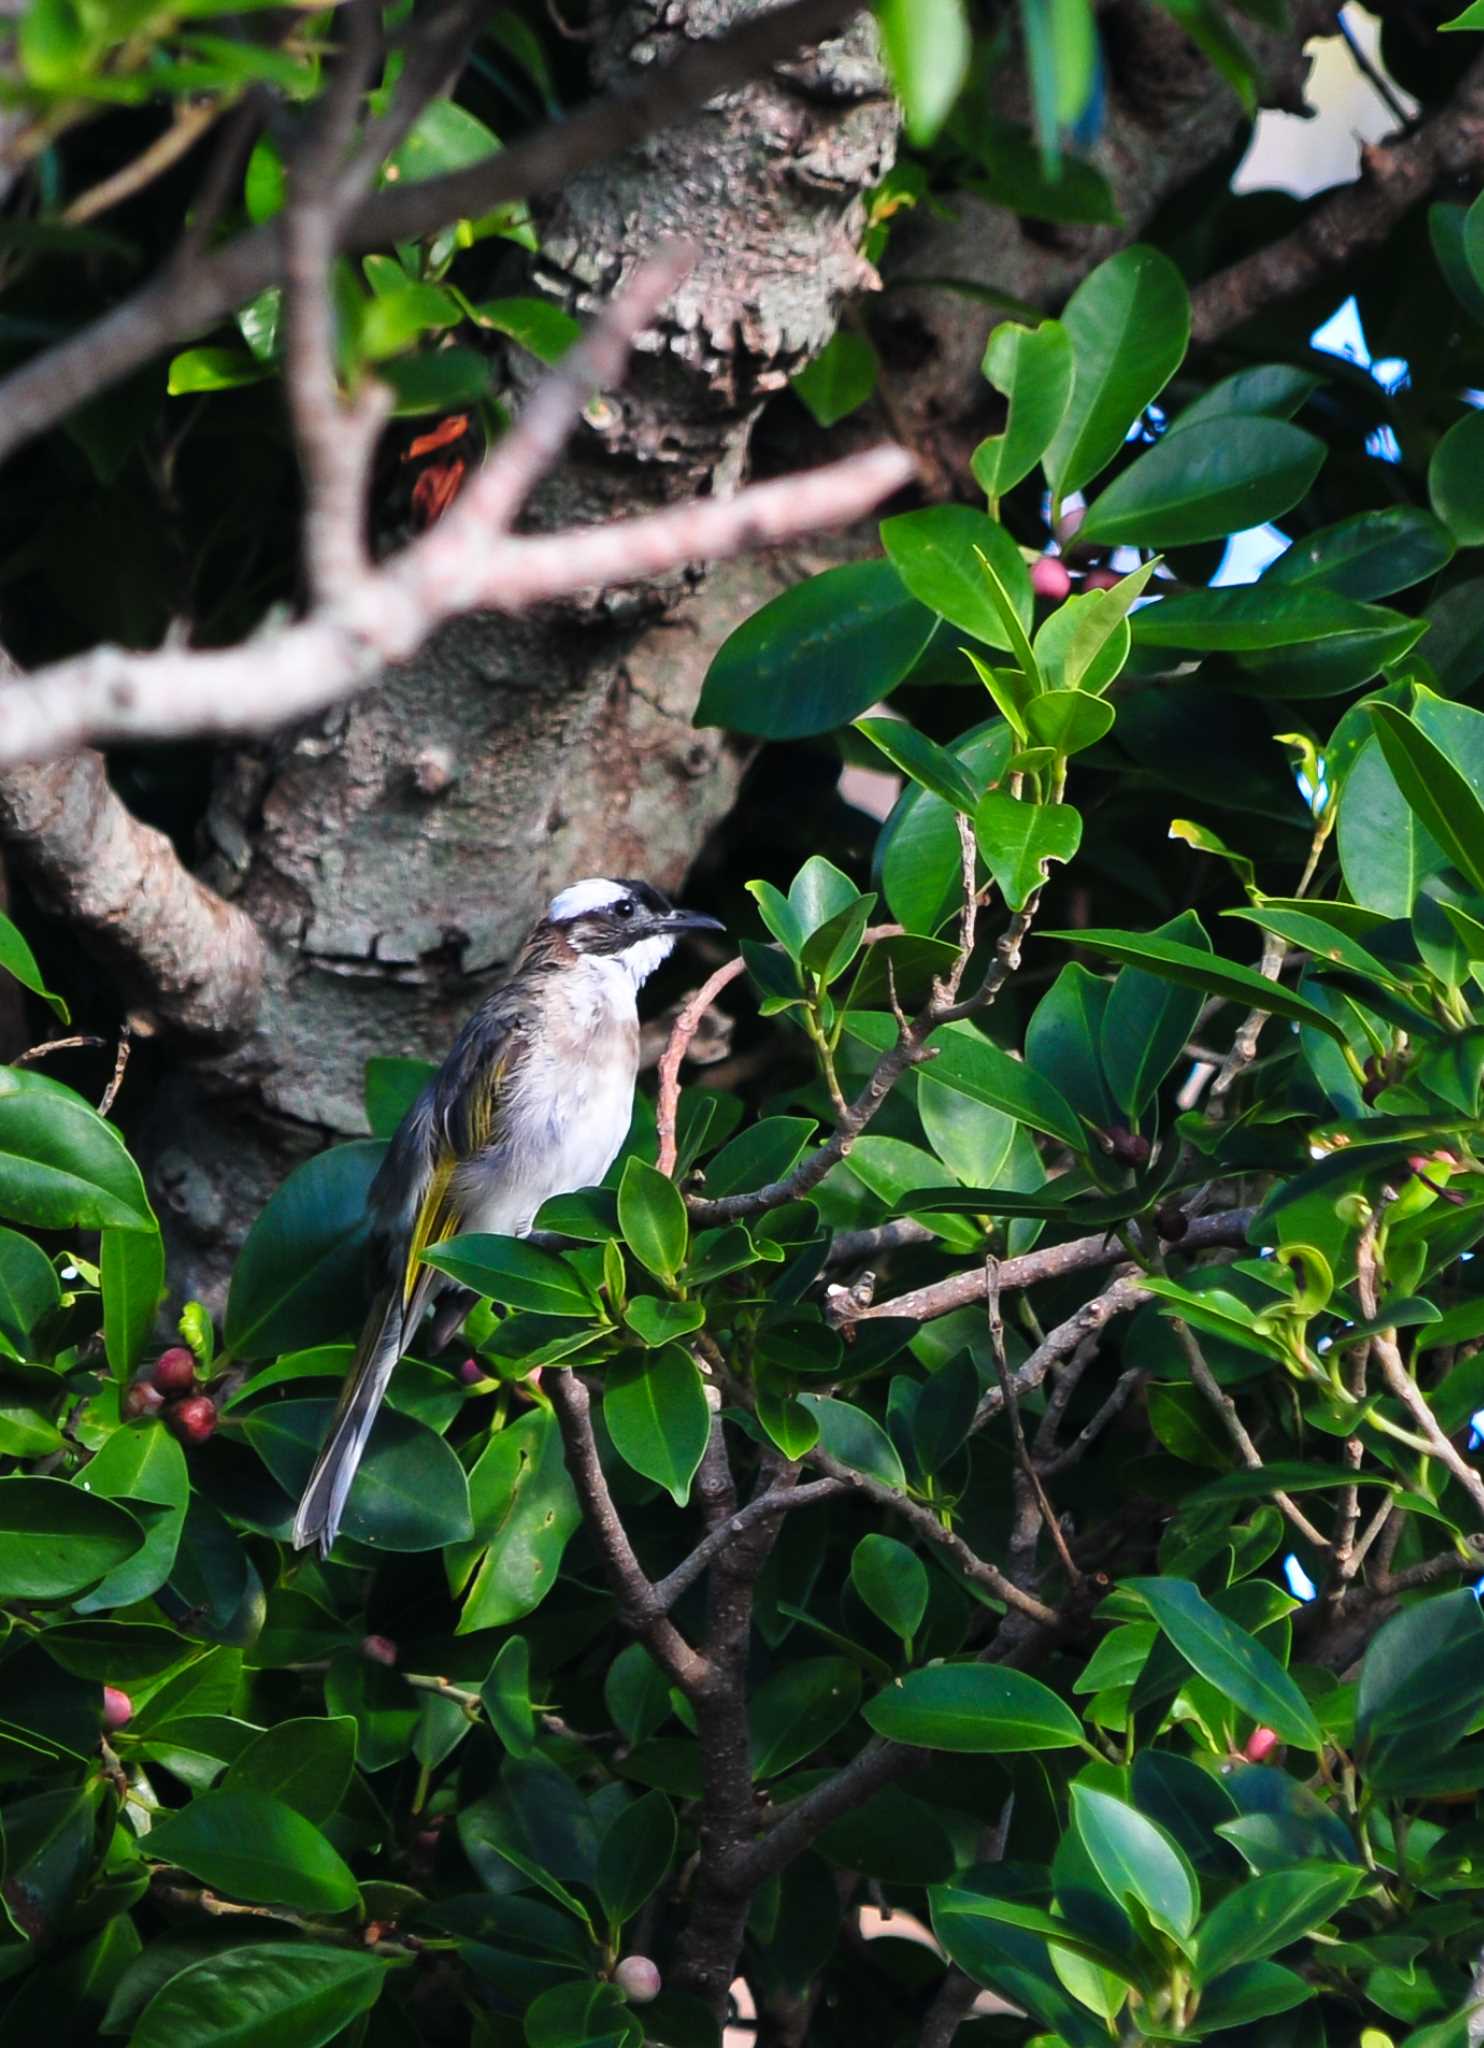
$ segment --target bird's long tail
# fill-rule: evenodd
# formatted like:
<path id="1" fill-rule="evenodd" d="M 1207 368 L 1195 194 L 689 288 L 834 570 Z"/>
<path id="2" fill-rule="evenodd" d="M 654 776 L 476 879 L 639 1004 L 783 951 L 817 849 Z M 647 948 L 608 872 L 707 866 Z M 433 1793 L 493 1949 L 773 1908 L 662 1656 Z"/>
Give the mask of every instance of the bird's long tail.
<path id="1" fill-rule="evenodd" d="M 293 1545 L 301 1549 L 317 1541 L 322 1558 L 328 1558 L 336 1539 L 348 1495 L 392 1374 L 403 1352 L 406 1321 L 398 1287 L 389 1283 L 374 1298 L 325 1440 L 300 1500 L 293 1527 Z"/>

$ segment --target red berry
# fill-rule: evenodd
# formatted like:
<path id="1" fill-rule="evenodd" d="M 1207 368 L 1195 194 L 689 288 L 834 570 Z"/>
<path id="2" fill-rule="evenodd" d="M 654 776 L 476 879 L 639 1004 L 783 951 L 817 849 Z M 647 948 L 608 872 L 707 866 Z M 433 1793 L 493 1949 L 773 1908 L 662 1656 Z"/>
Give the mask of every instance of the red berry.
<path id="1" fill-rule="evenodd" d="M 398 1646 L 387 1636 L 374 1634 L 364 1637 L 361 1644 L 361 1654 L 368 1660 L 389 1668 L 395 1666 L 398 1660 Z"/>
<path id="2" fill-rule="evenodd" d="M 1082 581 L 1084 590 L 1102 590 L 1115 588 L 1123 579 L 1115 572 L 1108 569 L 1095 569 L 1085 572 Z"/>
<path id="3" fill-rule="evenodd" d="M 125 1390 L 121 1403 L 121 1411 L 126 1419 L 136 1419 L 153 1416 L 163 1406 L 163 1395 L 149 1382 L 140 1380 L 133 1383 Z"/>
<path id="4" fill-rule="evenodd" d="M 631 2003 L 648 2003 L 658 1996 L 663 1981 L 656 1965 L 648 1956 L 630 1955 L 620 1961 L 614 1971 L 613 1982 Z"/>
<path id="5" fill-rule="evenodd" d="M 1263 1763 L 1279 1745 L 1280 1738 L 1274 1728 L 1261 1724 L 1250 1735 L 1244 1748 L 1245 1758 L 1252 1763 Z"/>
<path id="6" fill-rule="evenodd" d="M 105 1685 L 103 1689 L 103 1726 L 106 1731 L 113 1732 L 126 1726 L 133 1716 L 134 1710 L 132 1701 L 127 1693 L 111 1685 Z"/>
<path id="7" fill-rule="evenodd" d="M 463 1385 L 470 1386 L 483 1384 L 490 1377 L 481 1363 L 472 1356 L 465 1359 L 459 1367 L 458 1376 Z"/>
<path id="8" fill-rule="evenodd" d="M 1069 595 L 1071 588 L 1071 579 L 1065 564 L 1060 558 L 1044 554 L 1032 566 L 1030 579 L 1033 591 L 1039 597 L 1059 602 Z"/>
<path id="9" fill-rule="evenodd" d="M 177 1345 L 166 1350 L 149 1371 L 149 1378 L 162 1394 L 169 1396 L 189 1394 L 195 1389 L 196 1361 L 190 1350 Z"/>
<path id="10" fill-rule="evenodd" d="M 217 1426 L 218 1414 L 215 1402 L 205 1394 L 195 1394 L 168 1404 L 165 1413 L 165 1420 L 173 1435 L 182 1443 L 189 1446 L 204 1443 L 214 1432 Z"/>
<path id="11" fill-rule="evenodd" d="M 1138 1167 L 1147 1163 L 1151 1153 L 1150 1141 L 1139 1134 L 1130 1132 L 1126 1127 L 1114 1126 L 1107 1133 L 1109 1148 L 1114 1157 L 1127 1165 Z"/>

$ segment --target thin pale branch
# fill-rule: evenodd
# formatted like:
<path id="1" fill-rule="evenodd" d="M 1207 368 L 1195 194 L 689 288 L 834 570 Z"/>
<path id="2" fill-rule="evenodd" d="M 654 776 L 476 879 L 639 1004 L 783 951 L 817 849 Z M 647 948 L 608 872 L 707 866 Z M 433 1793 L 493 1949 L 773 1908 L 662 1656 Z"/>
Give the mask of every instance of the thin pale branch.
<path id="1" fill-rule="evenodd" d="M 685 1004 L 675 1020 L 666 1049 L 659 1062 L 657 1106 L 658 1171 L 671 1178 L 676 1168 L 676 1122 L 680 1089 L 679 1074 L 686 1053 L 709 1008 L 723 990 L 744 971 L 746 962 L 740 955 L 718 968 Z"/>
<path id="2" fill-rule="evenodd" d="M 1182 1318 L 1170 1318 L 1171 1325 L 1189 1368 L 1194 1385 L 1218 1417 L 1247 1469 L 1260 1472 L 1264 1463 L 1258 1448 L 1243 1424 L 1235 1402 L 1215 1378 L 1193 1333 Z M 1272 1498 L 1285 1517 L 1300 1535 L 1321 1551 L 1329 1548 L 1328 1540 L 1303 1513 L 1288 1494 L 1275 1488 Z"/>
<path id="3" fill-rule="evenodd" d="M 826 1477 L 787 1489 L 770 1488 L 741 1507 L 711 1532 L 663 1579 L 655 1582 L 652 1589 L 656 1603 L 666 1612 L 702 1576 L 715 1558 L 750 1528 L 771 1517 L 836 1496 L 844 1490 L 843 1482 Z"/>

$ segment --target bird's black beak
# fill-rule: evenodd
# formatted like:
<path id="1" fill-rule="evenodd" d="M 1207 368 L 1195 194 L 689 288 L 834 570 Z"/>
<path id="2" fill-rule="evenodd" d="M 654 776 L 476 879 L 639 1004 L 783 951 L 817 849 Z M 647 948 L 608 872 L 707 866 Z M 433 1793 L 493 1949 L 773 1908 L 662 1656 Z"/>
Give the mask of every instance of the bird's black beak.
<path id="1" fill-rule="evenodd" d="M 666 914 L 661 927 L 667 932 L 678 933 L 694 931 L 725 931 L 724 925 L 716 918 L 677 906 Z"/>

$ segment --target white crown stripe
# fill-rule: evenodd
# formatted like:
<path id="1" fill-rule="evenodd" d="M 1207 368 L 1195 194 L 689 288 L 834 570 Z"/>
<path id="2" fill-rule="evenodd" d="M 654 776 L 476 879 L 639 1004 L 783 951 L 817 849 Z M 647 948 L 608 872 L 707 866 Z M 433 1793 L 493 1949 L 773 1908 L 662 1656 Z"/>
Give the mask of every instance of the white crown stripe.
<path id="1" fill-rule="evenodd" d="M 553 898 L 546 913 L 551 922 L 563 922 L 591 912 L 608 908 L 620 901 L 630 892 L 609 878 L 588 878 L 572 884 Z"/>

